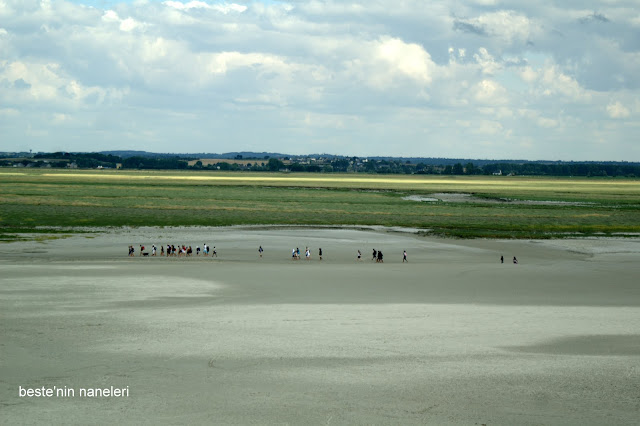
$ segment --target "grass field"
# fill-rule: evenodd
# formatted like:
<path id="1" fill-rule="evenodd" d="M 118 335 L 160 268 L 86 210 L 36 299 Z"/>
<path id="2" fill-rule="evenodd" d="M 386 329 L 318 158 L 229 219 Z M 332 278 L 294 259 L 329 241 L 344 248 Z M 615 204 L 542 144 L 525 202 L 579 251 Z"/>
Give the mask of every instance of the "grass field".
<path id="1" fill-rule="evenodd" d="M 69 232 L 53 228 L 124 226 L 222 226 L 244 224 L 336 225 L 373 225 L 413 227 L 422 229 L 429 234 L 460 237 L 517 238 L 546 238 L 570 235 L 594 235 L 631 234 L 640 232 L 640 181 L 627 179 L 537 178 L 494 176 L 463 177 L 416 175 L 297 174 L 200 172 L 190 171 L 30 170 L 0 169 L 0 240 L 14 240 L 27 233 L 40 232 Z M 443 192 L 472 194 L 481 199 L 473 203 L 451 202 L 419 202 L 402 199 L 408 195 L 426 195 Z M 498 199 L 564 202 L 553 204 L 528 204 L 513 202 L 497 202 Z"/>

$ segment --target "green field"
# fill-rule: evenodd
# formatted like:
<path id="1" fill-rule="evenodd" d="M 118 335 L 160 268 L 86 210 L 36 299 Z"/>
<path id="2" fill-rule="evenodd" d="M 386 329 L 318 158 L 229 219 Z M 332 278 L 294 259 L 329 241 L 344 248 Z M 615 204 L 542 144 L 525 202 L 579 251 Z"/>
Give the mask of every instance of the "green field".
<path id="1" fill-rule="evenodd" d="M 32 233 L 68 232 L 71 227 L 170 226 L 221 226 L 247 224 L 328 225 L 377 225 L 421 228 L 427 234 L 460 237 L 517 238 L 544 238 L 580 235 L 611 235 L 640 233 L 640 181 L 630 179 L 542 178 L 492 176 L 462 176 L 402 175 L 239 173 L 172 171 L 59 170 L 0 169 L 0 239 L 10 241 Z M 473 194 L 476 202 L 437 201 L 421 202 L 402 199 L 409 195 L 427 196 L 434 193 Z"/>

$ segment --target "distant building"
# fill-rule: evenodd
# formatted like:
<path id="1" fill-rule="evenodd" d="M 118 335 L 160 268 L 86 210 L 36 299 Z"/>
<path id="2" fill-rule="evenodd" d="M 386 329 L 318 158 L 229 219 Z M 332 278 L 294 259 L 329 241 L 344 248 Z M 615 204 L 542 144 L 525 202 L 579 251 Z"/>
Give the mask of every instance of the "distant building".
<path id="1" fill-rule="evenodd" d="M 496 172 L 493 172 L 493 175 L 497 176 L 501 176 L 502 175 L 502 171 L 500 170 Z"/>

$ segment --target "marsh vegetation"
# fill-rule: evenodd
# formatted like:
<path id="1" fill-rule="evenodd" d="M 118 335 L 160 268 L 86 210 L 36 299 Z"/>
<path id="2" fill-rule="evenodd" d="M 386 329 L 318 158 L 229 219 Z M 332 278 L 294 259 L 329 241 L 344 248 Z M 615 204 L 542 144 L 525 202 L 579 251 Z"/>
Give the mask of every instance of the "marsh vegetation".
<path id="1" fill-rule="evenodd" d="M 27 170 L 19 172 L 2 170 L 0 174 L 0 222 L 2 239 L 11 240 L 24 233 L 58 231 L 75 227 L 268 225 L 306 225 L 397 226 L 417 228 L 427 234 L 456 237 L 515 238 L 546 238 L 572 236 L 635 234 L 640 232 L 640 182 L 634 179 L 538 178 L 494 176 L 408 176 L 333 174 L 232 173 L 177 171 L 83 171 Z M 420 202 L 421 197 L 432 201 Z M 471 194 L 461 197 L 454 194 Z"/>

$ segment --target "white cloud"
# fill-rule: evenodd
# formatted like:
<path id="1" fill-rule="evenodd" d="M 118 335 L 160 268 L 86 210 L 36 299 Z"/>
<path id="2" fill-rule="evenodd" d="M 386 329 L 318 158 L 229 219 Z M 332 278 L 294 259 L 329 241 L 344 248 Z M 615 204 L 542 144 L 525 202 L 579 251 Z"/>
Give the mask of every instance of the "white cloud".
<path id="1" fill-rule="evenodd" d="M 626 108 L 623 104 L 618 101 L 608 104 L 606 108 L 608 114 L 611 118 L 618 119 L 627 118 L 630 116 L 630 112 L 628 108 Z"/>
<path id="2" fill-rule="evenodd" d="M 208 3 L 201 1 L 190 1 L 186 3 L 175 1 L 166 1 L 162 3 L 169 7 L 174 8 L 179 10 L 202 9 L 212 9 L 223 13 L 238 12 L 243 12 L 247 10 L 247 6 L 237 4 L 233 3 L 215 4 L 211 5 Z"/>
<path id="3" fill-rule="evenodd" d="M 487 105 L 500 105 L 508 103 L 508 94 L 504 87 L 495 81 L 488 79 L 484 79 L 475 85 L 472 90 L 473 98 L 479 103 Z"/>
<path id="4" fill-rule="evenodd" d="M 58 88 L 65 82 L 58 76 L 59 65 L 54 63 L 36 64 L 21 62 L 6 63 L 0 71 L 0 76 L 6 79 L 10 82 L 22 81 L 30 87 L 26 90 L 32 99 L 37 100 L 43 100 L 56 98 Z"/>
<path id="5" fill-rule="evenodd" d="M 11 108 L 0 108 L 0 116 L 10 117 L 14 117 L 19 115 L 19 111 L 17 109 Z"/>
<path id="6" fill-rule="evenodd" d="M 66 75 L 58 63 L 45 63 L 11 62 L 0 65 L 0 80 L 5 80 L 12 83 L 13 89 L 0 96 L 0 100 L 4 97 L 5 101 L 19 99 L 29 102 L 47 102 L 61 105 L 65 107 L 78 107 L 84 102 L 101 103 L 107 100 L 122 99 L 127 90 L 121 90 L 84 85 Z"/>
<path id="7" fill-rule="evenodd" d="M 477 110 L 484 115 L 492 116 L 497 119 L 501 119 L 510 118 L 514 116 L 514 112 L 508 107 L 504 106 L 502 107 L 478 107 Z"/>
<path id="8" fill-rule="evenodd" d="M 547 65 L 541 71 L 541 76 L 540 81 L 544 95 L 549 96 L 562 95 L 569 99 L 577 101 L 586 100 L 590 98 L 589 94 L 585 91 L 575 79 L 563 73 L 557 65 Z"/>
<path id="9" fill-rule="evenodd" d="M 108 10 L 103 14 L 101 18 L 103 22 L 110 23 L 119 23 L 118 27 L 121 31 L 128 32 L 134 30 L 138 28 L 144 28 L 145 26 L 143 23 L 139 22 L 131 17 L 121 19 L 116 12 L 112 10 Z"/>
<path id="10" fill-rule="evenodd" d="M 423 98 L 429 96 L 422 90 L 430 85 L 437 71 L 437 67 L 426 50 L 421 46 L 415 43 L 407 43 L 398 38 L 383 37 L 373 41 L 357 41 L 348 49 L 356 57 L 343 61 L 344 70 L 337 70 L 339 77 L 351 80 L 351 84 L 364 84 L 379 91 L 402 90 L 398 93 L 411 93 L 411 97 L 417 94 Z"/>
<path id="11" fill-rule="evenodd" d="M 110 10 L 106 10 L 102 16 L 102 20 L 106 22 L 120 22 L 120 19 L 116 11 Z"/>
<path id="12" fill-rule="evenodd" d="M 223 74 L 241 68 L 254 67 L 263 68 L 269 71 L 275 72 L 279 74 L 287 74 L 291 71 L 291 67 L 286 64 L 284 60 L 276 56 L 257 53 L 225 52 L 209 55 L 207 71 L 213 74 Z"/>
<path id="13" fill-rule="evenodd" d="M 553 119 L 544 117 L 538 117 L 537 122 L 538 126 L 545 128 L 553 128 L 558 127 L 559 124 L 558 120 Z"/>
<path id="14" fill-rule="evenodd" d="M 492 75 L 499 71 L 502 67 L 488 51 L 486 48 L 482 47 L 478 50 L 478 54 L 474 54 L 474 58 L 481 68 L 483 74 Z"/>
<path id="15" fill-rule="evenodd" d="M 415 80 L 424 84 L 431 83 L 434 64 L 429 54 L 419 45 L 412 43 L 406 43 L 399 39 L 395 38 L 382 40 L 377 47 L 377 56 L 384 61 L 397 73 L 403 74 Z"/>
<path id="16" fill-rule="evenodd" d="M 69 120 L 70 120 L 70 116 L 66 114 L 58 113 L 54 113 L 52 118 L 52 122 L 55 124 L 61 124 Z"/>
<path id="17" fill-rule="evenodd" d="M 529 66 L 527 66 L 522 68 L 519 72 L 521 79 L 527 83 L 532 83 L 536 81 L 539 77 L 539 73 Z"/>
<path id="18" fill-rule="evenodd" d="M 493 12 L 485 13 L 474 18 L 458 20 L 463 25 L 458 25 L 458 29 L 465 31 L 474 32 L 498 38 L 509 44 L 516 42 L 525 43 L 533 37 L 541 32 L 541 27 L 525 15 L 512 10 L 501 10 Z"/>
<path id="19" fill-rule="evenodd" d="M 560 126 L 560 120 L 543 116 L 542 112 L 534 110 L 528 109 L 520 109 L 518 112 L 519 115 L 524 118 L 528 121 L 535 124 L 536 126 L 549 129 L 556 128 Z"/>
<path id="20" fill-rule="evenodd" d="M 482 120 L 477 127 L 473 128 L 473 133 L 481 135 L 495 135 L 501 133 L 504 129 L 501 123 L 494 121 Z"/>
<path id="21" fill-rule="evenodd" d="M 205 2 L 201 1 L 191 1 L 187 3 L 183 3 L 176 1 L 166 1 L 162 3 L 168 6 L 182 10 L 186 10 L 196 8 L 207 8 L 211 7 Z"/>
<path id="22" fill-rule="evenodd" d="M 140 26 L 140 23 L 139 23 L 135 20 L 131 18 L 127 18 L 123 20 L 122 20 L 120 24 L 120 30 L 128 32 L 129 31 L 131 31 Z"/>
<path id="23" fill-rule="evenodd" d="M 304 117 L 303 124 L 308 127 L 327 129 L 325 128 L 344 129 L 351 128 L 355 126 L 359 126 L 363 124 L 362 119 L 359 117 L 352 115 L 324 114 L 318 113 L 307 112 Z"/>

